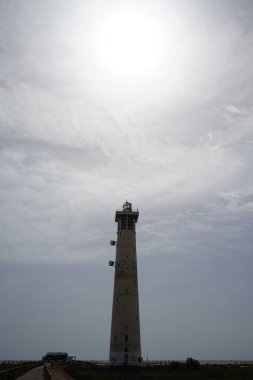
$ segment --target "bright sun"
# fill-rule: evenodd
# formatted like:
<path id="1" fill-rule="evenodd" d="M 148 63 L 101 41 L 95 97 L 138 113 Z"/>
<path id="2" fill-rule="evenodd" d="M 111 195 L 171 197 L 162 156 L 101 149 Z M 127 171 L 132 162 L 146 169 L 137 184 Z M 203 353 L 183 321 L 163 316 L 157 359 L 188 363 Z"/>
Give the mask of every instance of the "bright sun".
<path id="1" fill-rule="evenodd" d="M 159 62 L 161 55 L 161 49 L 162 39 L 159 27 L 152 18 L 132 12 L 123 12 L 112 15 L 101 27 L 99 39 L 99 46 L 102 63 L 108 66 L 114 72 L 125 77 L 144 75 L 148 74 Z"/>

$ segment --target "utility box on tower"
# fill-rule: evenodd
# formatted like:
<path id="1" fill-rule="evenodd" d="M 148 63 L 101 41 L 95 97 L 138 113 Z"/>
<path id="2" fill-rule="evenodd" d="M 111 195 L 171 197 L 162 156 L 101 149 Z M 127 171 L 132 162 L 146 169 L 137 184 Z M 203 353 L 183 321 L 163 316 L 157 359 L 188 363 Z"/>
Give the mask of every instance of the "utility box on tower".
<path id="1" fill-rule="evenodd" d="M 136 247 L 136 230 L 135 226 L 137 222 L 139 214 L 138 210 L 132 210 L 132 204 L 127 202 L 123 206 L 123 210 L 116 211 L 115 220 L 118 226 L 117 237 L 116 248 L 116 262 L 110 261 L 108 265 L 112 266 L 112 262 L 115 269 L 113 301 L 110 346 L 110 355 L 109 359 L 111 365 L 121 365 L 125 364 L 132 365 L 138 365 L 141 361 L 141 350 L 140 329 L 139 310 L 138 285 Z"/>

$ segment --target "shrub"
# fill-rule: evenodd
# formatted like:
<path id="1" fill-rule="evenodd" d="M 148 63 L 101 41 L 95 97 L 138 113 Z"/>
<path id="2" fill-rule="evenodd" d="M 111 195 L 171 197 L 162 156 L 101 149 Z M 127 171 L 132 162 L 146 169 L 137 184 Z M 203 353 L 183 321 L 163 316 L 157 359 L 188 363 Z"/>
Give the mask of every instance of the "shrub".
<path id="1" fill-rule="evenodd" d="M 186 359 L 186 368 L 190 370 L 195 370 L 200 368 L 200 362 L 197 360 L 190 357 Z"/>
<path id="2" fill-rule="evenodd" d="M 172 370 L 176 370 L 180 368 L 181 368 L 181 363 L 177 361 L 171 361 L 169 365 L 169 368 Z"/>

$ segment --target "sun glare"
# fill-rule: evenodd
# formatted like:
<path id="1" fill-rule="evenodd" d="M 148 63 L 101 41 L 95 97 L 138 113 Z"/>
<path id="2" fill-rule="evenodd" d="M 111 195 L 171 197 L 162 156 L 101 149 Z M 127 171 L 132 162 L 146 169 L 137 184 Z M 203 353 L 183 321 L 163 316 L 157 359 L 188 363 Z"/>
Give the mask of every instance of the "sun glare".
<path id="1" fill-rule="evenodd" d="M 111 70 L 116 73 L 127 77 L 129 76 L 144 75 L 148 73 L 157 66 L 160 60 L 162 39 L 159 27 L 152 18 L 140 14 L 129 12 L 125 12 L 112 15 L 101 27 L 99 39 L 99 47 L 102 64 L 107 66 Z"/>

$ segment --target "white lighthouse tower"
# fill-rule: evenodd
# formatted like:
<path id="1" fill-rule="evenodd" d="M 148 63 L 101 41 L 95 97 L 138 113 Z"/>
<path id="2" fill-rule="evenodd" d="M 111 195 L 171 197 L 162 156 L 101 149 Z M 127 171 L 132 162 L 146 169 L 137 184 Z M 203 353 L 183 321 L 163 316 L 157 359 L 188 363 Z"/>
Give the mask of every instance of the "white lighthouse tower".
<path id="1" fill-rule="evenodd" d="M 127 364 L 130 365 L 135 365 L 141 362 L 141 350 L 140 329 L 139 310 L 138 287 L 136 247 L 136 230 L 135 226 L 137 222 L 139 214 L 138 210 L 132 210 L 132 204 L 127 202 L 123 206 L 123 210 L 115 212 L 115 221 L 118 225 L 117 238 L 117 242 L 111 240 L 111 245 L 116 245 L 116 261 L 110 261 L 109 265 L 115 267 L 114 288 L 112 314 L 111 330 L 110 349 L 110 356 L 109 358 L 110 364 L 117 365 Z"/>

